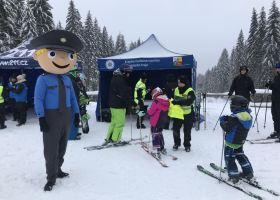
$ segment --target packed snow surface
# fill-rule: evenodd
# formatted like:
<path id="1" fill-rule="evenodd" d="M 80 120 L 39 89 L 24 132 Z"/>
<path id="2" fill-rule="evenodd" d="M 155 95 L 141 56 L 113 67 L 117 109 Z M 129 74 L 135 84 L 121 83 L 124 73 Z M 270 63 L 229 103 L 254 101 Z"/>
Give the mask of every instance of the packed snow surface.
<path id="1" fill-rule="evenodd" d="M 69 178 L 59 179 L 51 192 L 44 192 L 42 187 L 46 184 L 45 162 L 43 154 L 43 147 L 42 134 L 39 130 L 38 120 L 33 110 L 29 110 L 26 125 L 16 128 L 16 122 L 11 121 L 11 117 L 7 116 L 6 129 L 0 131 L 0 200 L 7 200 L 117 200 L 185 200 L 212 199 L 219 200 L 254 199 L 245 194 L 198 171 L 197 165 L 201 165 L 205 168 L 218 175 L 220 173 L 211 169 L 209 165 L 212 161 L 220 166 L 223 137 L 219 122 L 214 132 L 213 129 L 225 104 L 226 100 L 222 99 L 207 98 L 207 126 L 206 131 L 202 122 L 200 131 L 192 130 L 191 152 L 186 153 L 182 145 L 177 152 L 172 151 L 173 141 L 172 130 L 163 132 L 168 152 L 179 158 L 175 162 L 171 158 L 163 157 L 163 161 L 170 167 L 164 168 L 138 145 L 129 145 L 121 147 L 114 147 L 101 150 L 87 151 L 82 147 L 101 144 L 106 136 L 109 123 L 100 123 L 95 121 L 95 111 L 96 103 L 91 103 L 87 108 L 92 117 L 89 122 L 90 128 L 89 134 L 82 134 L 81 141 L 69 141 L 62 170 L 71 174 Z M 245 153 L 249 158 L 254 170 L 256 179 L 265 187 L 280 192 L 280 144 L 251 144 L 246 142 L 244 148 Z M 258 124 L 259 134 L 256 125 L 249 132 L 248 139 L 266 138 L 273 130 L 273 124 L 270 109 L 267 110 L 266 127 L 264 129 L 265 108 L 260 108 Z M 275 200 L 280 198 L 243 183 L 246 188 L 266 199 Z M 130 115 L 127 116 L 122 138 L 126 140 L 131 140 L 131 126 Z M 132 138 L 140 137 L 140 130 L 136 129 L 136 115 L 133 115 L 132 129 Z M 224 110 L 224 114 L 230 114 L 229 102 Z M 148 135 L 150 129 L 144 129 L 141 134 Z M 148 116 L 144 125 L 149 126 Z M 253 107 L 252 117 L 256 115 Z M 182 130 L 181 128 L 181 137 L 183 138 Z"/>

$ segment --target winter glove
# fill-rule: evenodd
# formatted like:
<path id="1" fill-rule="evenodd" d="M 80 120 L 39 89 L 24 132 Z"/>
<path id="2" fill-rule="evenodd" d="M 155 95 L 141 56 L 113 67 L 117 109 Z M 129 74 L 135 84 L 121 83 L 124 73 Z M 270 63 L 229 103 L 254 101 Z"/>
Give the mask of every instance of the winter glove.
<path id="1" fill-rule="evenodd" d="M 226 122 L 228 120 L 228 116 L 221 116 L 220 121 L 220 123 Z"/>
<path id="2" fill-rule="evenodd" d="M 271 84 L 267 83 L 265 84 L 265 88 L 268 88 L 270 85 Z"/>
<path id="3" fill-rule="evenodd" d="M 252 93 L 253 97 L 254 96 L 256 92 L 255 89 Z"/>
<path id="4" fill-rule="evenodd" d="M 40 117 L 39 119 L 40 131 L 42 132 L 50 130 L 49 129 L 49 127 L 45 119 L 45 117 Z"/>
<path id="5" fill-rule="evenodd" d="M 73 125 L 76 127 L 78 127 L 79 123 L 80 123 L 79 114 L 80 113 L 76 113 L 75 116 Z"/>
<path id="6" fill-rule="evenodd" d="M 180 105 L 179 101 L 172 100 L 174 101 L 170 102 L 174 105 Z"/>
<path id="7" fill-rule="evenodd" d="M 151 107 L 151 106 L 150 104 L 147 109 L 148 111 Z"/>
<path id="8" fill-rule="evenodd" d="M 229 92 L 228 95 L 229 97 L 232 96 L 232 92 Z"/>
<path id="9" fill-rule="evenodd" d="M 145 112 L 143 111 L 136 110 L 136 112 L 139 116 L 140 117 L 144 116 L 145 114 Z"/>

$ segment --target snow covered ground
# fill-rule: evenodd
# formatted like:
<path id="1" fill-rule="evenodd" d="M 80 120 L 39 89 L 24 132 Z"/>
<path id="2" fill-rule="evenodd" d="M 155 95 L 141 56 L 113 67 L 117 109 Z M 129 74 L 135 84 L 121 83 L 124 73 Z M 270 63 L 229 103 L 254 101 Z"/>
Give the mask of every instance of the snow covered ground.
<path id="1" fill-rule="evenodd" d="M 164 168 L 153 158 L 137 145 L 132 145 L 101 150 L 89 151 L 84 150 L 83 146 L 96 145 L 103 143 L 109 123 L 99 123 L 95 121 L 95 109 L 96 103 L 91 103 L 88 107 L 91 117 L 89 134 L 83 134 L 81 141 L 69 141 L 64 164 L 62 168 L 65 172 L 70 173 L 70 177 L 65 179 L 59 179 L 51 192 L 44 192 L 42 187 L 46 184 L 46 179 L 43 150 L 42 134 L 39 130 L 38 120 L 33 110 L 29 111 L 26 126 L 16 127 L 16 123 L 11 121 L 11 116 L 6 123 L 8 128 L 0 131 L 0 200 L 7 200 L 101 200 L 181 200 L 192 199 L 219 200 L 254 199 L 245 194 L 204 174 L 197 170 L 197 165 L 201 165 L 206 169 L 218 174 L 210 168 L 209 163 L 213 162 L 219 165 L 221 157 L 222 143 L 222 132 L 218 123 L 215 132 L 213 129 L 226 101 L 222 99 L 207 98 L 207 131 L 201 126 L 202 130 L 198 131 L 192 130 L 191 153 L 186 153 L 182 147 L 176 152 L 172 151 L 173 141 L 172 131 L 164 131 L 166 147 L 170 154 L 179 157 L 175 162 L 167 157 L 162 158 L 170 167 Z M 252 144 L 246 143 L 244 147 L 245 152 L 253 166 L 257 180 L 265 187 L 280 192 L 280 144 Z M 266 138 L 273 130 L 273 124 L 270 112 L 268 109 L 266 128 L 264 129 L 264 118 L 265 108 L 261 108 L 258 123 L 260 131 L 258 135 L 256 126 L 250 130 L 248 139 Z M 275 200 L 280 198 L 243 183 L 245 187 L 255 193 L 267 199 Z M 131 129 L 130 116 L 128 116 L 122 139 L 131 139 Z M 139 132 L 136 128 L 136 114 L 133 118 L 133 138 L 139 137 Z M 223 114 L 230 114 L 228 103 Z M 141 131 L 143 135 L 149 135 L 149 129 Z M 149 126 L 148 119 L 144 125 Z M 254 108 L 252 115 L 255 115 Z"/>

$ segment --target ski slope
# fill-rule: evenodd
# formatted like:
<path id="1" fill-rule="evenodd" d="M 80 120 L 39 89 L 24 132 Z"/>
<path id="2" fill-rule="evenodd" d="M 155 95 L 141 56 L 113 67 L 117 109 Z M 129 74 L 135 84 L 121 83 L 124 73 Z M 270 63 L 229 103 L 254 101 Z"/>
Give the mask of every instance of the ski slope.
<path id="1" fill-rule="evenodd" d="M 43 153 L 43 147 L 42 134 L 39 130 L 38 120 L 33 110 L 29 110 L 26 126 L 16 127 L 16 122 L 11 121 L 11 117 L 7 116 L 6 124 L 8 128 L 0 131 L 0 200 L 7 200 L 126 200 L 201 200 L 219 200 L 254 199 L 245 194 L 198 171 L 197 165 L 201 165 L 206 169 L 216 174 L 220 174 L 208 165 L 212 162 L 220 166 L 222 145 L 222 132 L 218 122 L 215 132 L 213 129 L 226 101 L 222 99 L 207 98 L 207 130 L 204 130 L 202 122 L 200 131 L 192 130 L 191 152 L 187 154 L 182 146 L 175 153 L 172 149 L 173 143 L 173 136 L 171 130 L 163 132 L 168 152 L 179 159 L 174 161 L 171 157 L 163 157 L 163 161 L 170 167 L 164 168 L 138 145 L 130 145 L 100 150 L 87 151 L 82 147 L 101 144 L 106 136 L 109 123 L 99 123 L 95 121 L 95 109 L 96 103 L 92 103 L 87 107 L 92 117 L 89 122 L 90 128 L 89 134 L 82 134 L 81 141 L 69 141 L 64 164 L 61 170 L 70 173 L 70 177 L 65 179 L 59 179 L 51 192 L 44 192 L 42 187 L 46 184 L 45 164 Z M 280 144 L 255 144 L 245 143 L 244 150 L 252 165 L 257 179 L 264 187 L 280 192 Z M 266 138 L 273 130 L 273 122 L 269 108 L 267 115 L 266 129 L 264 123 L 265 108 L 261 108 L 258 123 L 260 131 L 258 134 L 256 126 L 250 130 L 248 139 Z M 280 198 L 243 183 L 245 187 L 251 191 L 269 200 L 275 200 Z M 131 125 L 130 118 L 128 114 L 122 138 L 126 140 L 131 139 Z M 136 127 L 136 115 L 133 115 L 133 138 L 140 137 L 140 132 Z M 229 104 L 227 104 L 223 114 L 230 114 Z M 144 129 L 141 134 L 148 135 L 150 129 Z M 148 117 L 146 117 L 145 126 L 149 126 Z M 255 115 L 253 107 L 251 115 Z"/>

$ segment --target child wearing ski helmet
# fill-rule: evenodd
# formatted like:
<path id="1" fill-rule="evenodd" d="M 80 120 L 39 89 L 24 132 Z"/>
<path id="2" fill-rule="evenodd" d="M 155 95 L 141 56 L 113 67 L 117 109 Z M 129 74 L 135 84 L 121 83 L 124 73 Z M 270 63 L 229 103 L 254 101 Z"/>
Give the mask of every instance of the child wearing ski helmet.
<path id="1" fill-rule="evenodd" d="M 265 84 L 265 87 L 271 90 L 272 90 L 271 100 L 272 102 L 271 112 L 272 114 L 272 118 L 274 122 L 274 132 L 272 132 L 268 138 L 280 138 L 280 62 L 276 64 L 277 75 L 275 77 L 273 81 L 267 81 L 269 82 Z M 276 141 L 280 143 L 280 139 Z"/>
<path id="2" fill-rule="evenodd" d="M 161 158 L 161 153 L 166 154 L 166 149 L 164 149 L 164 138 L 162 132 L 163 128 L 165 125 L 167 119 L 169 106 L 169 101 L 168 97 L 164 94 L 163 93 L 161 89 L 157 87 L 151 93 L 153 101 L 151 106 L 147 111 L 150 116 L 150 121 L 152 137 L 153 149 L 157 149 L 156 157 L 159 159 Z"/>
<path id="3" fill-rule="evenodd" d="M 245 142 L 249 131 L 252 125 L 253 118 L 250 114 L 252 109 L 248 109 L 249 101 L 244 97 L 240 95 L 237 95 L 232 99 L 230 107 L 232 114 L 229 116 L 222 116 L 220 119 L 220 127 L 224 130 L 225 134 L 225 148 L 224 157 L 228 172 L 229 180 L 236 184 L 239 180 L 239 175 L 249 180 L 253 179 L 253 169 L 251 164 L 249 160 L 245 154 L 244 155 L 243 146 Z M 234 159 L 237 159 L 244 173 L 238 173 L 238 169 Z"/>

